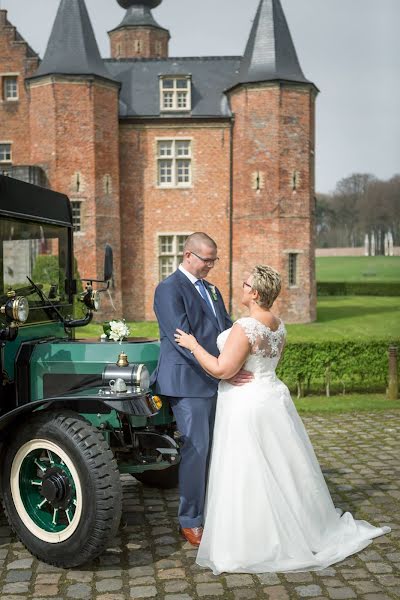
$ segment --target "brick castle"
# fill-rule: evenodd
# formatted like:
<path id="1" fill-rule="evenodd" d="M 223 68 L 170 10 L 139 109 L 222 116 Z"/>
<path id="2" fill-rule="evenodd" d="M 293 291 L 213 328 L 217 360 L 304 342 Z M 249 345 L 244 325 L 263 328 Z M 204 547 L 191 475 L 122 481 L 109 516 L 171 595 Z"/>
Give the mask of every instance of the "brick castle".
<path id="1" fill-rule="evenodd" d="M 168 57 L 169 31 L 157 23 L 152 12 L 162 0 L 117 0 L 126 11 L 123 21 L 109 32 L 112 58 L 101 58 L 84 0 L 61 0 L 43 60 L 34 52 L 7 18 L 7 10 L 0 10 L 0 170 L 68 194 L 72 203 L 75 248 L 81 277 L 101 276 L 105 242 L 111 243 L 114 251 L 115 282 L 114 297 L 118 315 L 130 320 L 154 319 L 152 304 L 155 285 L 178 267 L 185 235 L 203 229 L 217 241 L 221 260 L 209 278 L 219 287 L 234 316 L 240 316 L 241 283 L 246 270 L 256 263 L 270 264 L 282 274 L 283 288 L 276 309 L 287 322 L 308 322 L 314 320 L 316 308 L 314 218 L 315 85 L 303 76 L 280 0 L 260 0 L 244 56 L 192 57 Z"/>

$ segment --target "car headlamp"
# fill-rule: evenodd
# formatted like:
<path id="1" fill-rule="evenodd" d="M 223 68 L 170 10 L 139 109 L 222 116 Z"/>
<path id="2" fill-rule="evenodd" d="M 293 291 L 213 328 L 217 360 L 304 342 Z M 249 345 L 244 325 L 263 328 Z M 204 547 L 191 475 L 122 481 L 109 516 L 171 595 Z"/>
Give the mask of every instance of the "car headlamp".
<path id="1" fill-rule="evenodd" d="M 88 308 L 91 310 L 98 311 L 100 307 L 100 295 L 98 291 L 90 290 L 86 290 L 81 297 L 81 299 L 86 306 Z"/>
<path id="2" fill-rule="evenodd" d="M 28 302 L 26 298 L 22 296 L 14 296 L 9 297 L 5 304 L 0 308 L 0 312 L 5 315 L 8 321 L 13 321 L 17 323 L 24 323 L 27 321 L 29 314 L 29 306 Z"/>
<path id="3" fill-rule="evenodd" d="M 98 291 L 93 291 L 92 294 L 91 298 L 93 309 L 93 310 L 98 311 L 100 308 L 100 303 L 101 305 L 100 299 L 100 295 Z"/>
<path id="4" fill-rule="evenodd" d="M 150 385 L 150 376 L 149 372 L 147 368 L 144 364 L 138 364 L 133 366 L 132 373 L 132 381 L 134 386 L 143 390 L 149 389 Z"/>

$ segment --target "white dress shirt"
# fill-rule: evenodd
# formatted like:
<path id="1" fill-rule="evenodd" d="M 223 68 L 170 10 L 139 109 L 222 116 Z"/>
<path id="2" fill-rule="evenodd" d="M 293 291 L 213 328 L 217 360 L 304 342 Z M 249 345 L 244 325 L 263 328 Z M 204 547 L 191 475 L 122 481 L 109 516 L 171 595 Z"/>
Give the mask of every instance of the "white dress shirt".
<path id="1" fill-rule="evenodd" d="M 203 300 L 203 298 L 199 289 L 195 284 L 200 279 L 193 275 L 184 268 L 182 264 L 180 264 L 178 268 L 190 281 L 194 286 L 197 291 L 202 298 Z M 204 288 L 207 295 L 209 299 L 210 303 L 211 306 L 215 316 L 216 316 L 216 312 L 215 310 L 214 303 L 209 293 L 208 289 L 206 285 L 204 285 Z"/>

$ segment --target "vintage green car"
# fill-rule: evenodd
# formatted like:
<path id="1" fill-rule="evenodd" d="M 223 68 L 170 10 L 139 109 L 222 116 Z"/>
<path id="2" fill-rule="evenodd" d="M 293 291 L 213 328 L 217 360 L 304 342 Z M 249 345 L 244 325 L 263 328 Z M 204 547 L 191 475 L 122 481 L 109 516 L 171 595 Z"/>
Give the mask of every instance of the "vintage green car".
<path id="1" fill-rule="evenodd" d="M 106 247 L 104 281 L 87 280 L 79 281 L 74 277 L 73 232 L 70 204 L 67 196 L 0 175 L 0 372 L 1 382 L 0 413 L 0 489 L 5 513 L 12 528 L 29 551 L 43 561 L 63 567 L 78 566 L 98 556 L 111 542 L 121 520 L 122 493 L 120 473 L 129 473 L 145 484 L 169 487 L 176 485 L 179 459 L 179 438 L 169 404 L 151 393 L 148 374 L 156 367 L 159 349 L 157 340 L 131 339 L 121 344 L 110 341 L 75 339 L 75 328 L 89 323 L 98 305 L 101 289 L 107 289 L 112 279 L 112 249 Z M 86 311 L 80 319 L 73 316 L 74 298 L 82 301 Z"/>

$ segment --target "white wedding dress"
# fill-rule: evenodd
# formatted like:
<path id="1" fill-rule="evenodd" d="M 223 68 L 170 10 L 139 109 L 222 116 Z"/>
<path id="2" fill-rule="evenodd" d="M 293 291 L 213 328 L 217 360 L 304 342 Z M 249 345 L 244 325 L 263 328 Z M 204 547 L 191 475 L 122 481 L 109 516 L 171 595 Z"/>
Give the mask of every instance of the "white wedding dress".
<path id="1" fill-rule="evenodd" d="M 335 508 L 307 433 L 292 401 L 288 389 L 277 377 L 275 372 L 284 344 L 286 331 L 283 324 L 274 332 L 257 320 L 250 317 L 239 319 L 234 326 L 243 328 L 251 344 L 251 353 L 243 368 L 254 373 L 254 381 L 239 387 L 222 381 L 219 386 L 217 408 L 207 494 L 204 532 L 197 556 L 197 564 L 213 570 L 214 574 L 225 572 L 246 572 L 251 573 L 320 570 L 365 548 L 373 538 L 389 532 L 389 527 L 377 528 Z M 218 336 L 218 347 L 221 352 L 231 330 L 226 330 Z"/>

